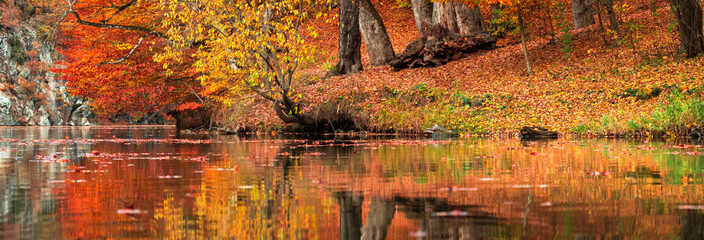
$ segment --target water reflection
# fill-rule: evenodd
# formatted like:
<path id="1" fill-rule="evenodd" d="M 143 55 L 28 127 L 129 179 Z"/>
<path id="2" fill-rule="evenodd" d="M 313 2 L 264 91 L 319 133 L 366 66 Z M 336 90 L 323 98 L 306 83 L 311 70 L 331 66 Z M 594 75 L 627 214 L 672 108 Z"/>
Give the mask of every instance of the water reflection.
<path id="1" fill-rule="evenodd" d="M 0 128 L 0 239 L 100 239 L 107 238 L 170 239 L 479 239 L 614 239 L 631 238 L 654 239 L 701 239 L 704 228 L 704 160 L 698 143 L 671 143 L 618 140 L 588 140 L 536 142 L 488 139 L 450 140 L 437 141 L 421 139 L 292 139 L 257 136 L 225 136 L 179 135 L 170 127 L 111 127 L 75 128 L 54 127 L 50 128 Z"/>

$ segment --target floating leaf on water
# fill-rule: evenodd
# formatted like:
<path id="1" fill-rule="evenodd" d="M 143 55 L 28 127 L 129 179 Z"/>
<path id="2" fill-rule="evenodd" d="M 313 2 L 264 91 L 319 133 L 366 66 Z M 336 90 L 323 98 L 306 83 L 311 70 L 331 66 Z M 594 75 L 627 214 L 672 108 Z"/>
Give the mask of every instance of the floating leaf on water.
<path id="1" fill-rule="evenodd" d="M 435 212 L 431 213 L 431 216 L 444 217 L 446 216 L 453 217 L 468 216 L 468 212 L 464 211 L 456 210 L 452 210 L 454 211 L 444 212 Z"/>
<path id="2" fill-rule="evenodd" d="M 158 176 L 159 179 L 173 179 L 182 178 L 182 176 L 174 175 L 166 175 L 164 176 Z"/>
<path id="3" fill-rule="evenodd" d="M 704 210 L 704 205 L 680 205 L 678 208 L 678 209 L 685 210 Z"/>
<path id="4" fill-rule="evenodd" d="M 409 232 L 409 237 L 420 238 L 425 237 L 427 236 L 427 232 L 422 231 L 419 231 L 415 232 Z"/>
<path id="5" fill-rule="evenodd" d="M 147 210 L 133 209 L 129 208 L 125 208 L 123 209 L 119 209 L 117 210 L 117 214 L 147 214 L 148 212 Z"/>
<path id="6" fill-rule="evenodd" d="M 609 172 L 601 172 L 595 171 L 591 171 L 586 173 L 588 174 L 586 175 L 591 176 L 609 176 L 612 174 Z"/>
<path id="7" fill-rule="evenodd" d="M 476 191 L 479 189 L 477 188 L 463 188 L 456 186 L 451 186 L 453 187 L 446 188 L 442 188 L 439 190 L 446 191 L 451 191 L 449 192 L 458 191 Z"/>

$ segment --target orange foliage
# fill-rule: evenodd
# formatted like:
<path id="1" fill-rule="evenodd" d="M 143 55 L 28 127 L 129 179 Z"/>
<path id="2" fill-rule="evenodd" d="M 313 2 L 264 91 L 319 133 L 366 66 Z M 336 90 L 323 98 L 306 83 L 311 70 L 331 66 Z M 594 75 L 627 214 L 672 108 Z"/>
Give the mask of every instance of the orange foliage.
<path id="1" fill-rule="evenodd" d="M 188 57 L 179 63 L 171 63 L 170 71 L 177 72 L 173 75 L 167 75 L 161 64 L 157 63 L 153 60 L 153 55 L 161 51 L 168 43 L 161 32 L 159 20 L 163 14 L 158 5 L 158 1 L 112 1 L 96 0 L 94 1 L 78 1 L 71 6 L 76 14 L 69 14 L 61 25 L 62 32 L 57 38 L 59 51 L 64 57 L 61 67 L 53 70 L 66 79 L 69 90 L 72 94 L 87 97 L 98 113 L 109 114 L 128 113 L 138 115 L 159 110 L 169 105 L 196 100 L 200 88 L 190 69 L 190 61 Z M 145 31 L 131 30 L 113 26 L 134 26 L 146 29 Z M 80 20 L 76 16 L 80 16 Z"/>

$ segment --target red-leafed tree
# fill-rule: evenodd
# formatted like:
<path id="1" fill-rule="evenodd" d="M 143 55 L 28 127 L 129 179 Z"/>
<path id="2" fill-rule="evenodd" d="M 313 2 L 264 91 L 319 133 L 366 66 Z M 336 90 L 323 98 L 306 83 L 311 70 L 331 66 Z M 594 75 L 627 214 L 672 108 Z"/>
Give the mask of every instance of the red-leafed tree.
<path id="1" fill-rule="evenodd" d="M 66 80 L 69 91 L 73 94 L 83 96 L 90 100 L 95 112 L 109 115 L 128 114 L 138 118 L 148 118 L 166 106 L 199 107 L 205 103 L 201 88 L 190 70 L 190 60 L 186 57 L 177 62 L 168 62 L 169 69 L 165 69 L 165 62 L 157 63 L 153 57 L 169 43 L 161 26 L 163 15 L 158 1 L 144 0 L 119 0 L 115 1 L 99 0 L 76 0 L 65 6 L 66 15 L 61 24 L 61 31 L 57 35 L 58 49 L 65 59 L 59 63 L 62 67 L 55 69 Z"/>

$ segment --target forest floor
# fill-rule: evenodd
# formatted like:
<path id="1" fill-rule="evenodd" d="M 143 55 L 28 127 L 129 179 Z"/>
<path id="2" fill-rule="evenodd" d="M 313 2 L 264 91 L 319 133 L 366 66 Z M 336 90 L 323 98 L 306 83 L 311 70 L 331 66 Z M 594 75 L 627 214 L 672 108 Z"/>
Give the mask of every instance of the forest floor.
<path id="1" fill-rule="evenodd" d="M 370 66 L 364 45 L 362 49 L 364 72 L 324 79 L 326 71 L 337 62 L 337 23 L 320 21 L 308 23 L 321 35 L 307 40 L 320 48 L 319 60 L 310 67 L 299 72 L 300 82 L 295 90 L 304 95 L 305 111 L 321 117 L 331 118 L 331 128 L 338 129 L 356 128 L 374 132 L 418 133 L 435 124 L 463 133 L 482 133 L 499 134 L 516 132 L 523 126 L 541 126 L 564 133 L 633 134 L 648 134 L 652 129 L 668 134 L 673 123 L 697 126 L 698 117 L 704 117 L 704 104 L 697 117 L 669 116 L 664 112 L 673 111 L 672 104 L 680 105 L 682 111 L 689 111 L 688 98 L 699 98 L 704 90 L 704 61 L 701 57 L 686 59 L 677 52 L 679 43 L 676 26 L 668 5 L 654 9 L 636 6 L 623 18 L 622 46 L 616 47 L 606 46 L 598 23 L 584 29 L 560 32 L 554 36 L 536 37 L 528 26 L 529 40 L 527 44 L 535 75 L 528 74 L 520 45 L 515 36 L 499 40 L 496 49 L 479 51 L 467 57 L 436 68 L 420 68 L 395 71 L 388 66 Z M 256 129 L 273 130 L 285 128 L 266 102 L 253 98 L 227 110 L 219 119 L 224 122 L 245 124 Z M 391 2 L 377 5 L 397 54 L 418 36 L 410 8 L 398 7 Z M 254 111 L 243 111 L 245 107 Z"/>

